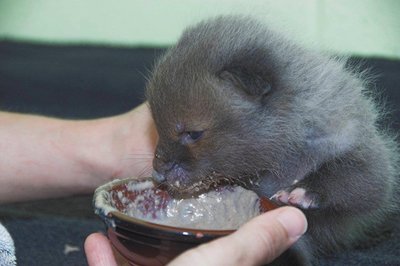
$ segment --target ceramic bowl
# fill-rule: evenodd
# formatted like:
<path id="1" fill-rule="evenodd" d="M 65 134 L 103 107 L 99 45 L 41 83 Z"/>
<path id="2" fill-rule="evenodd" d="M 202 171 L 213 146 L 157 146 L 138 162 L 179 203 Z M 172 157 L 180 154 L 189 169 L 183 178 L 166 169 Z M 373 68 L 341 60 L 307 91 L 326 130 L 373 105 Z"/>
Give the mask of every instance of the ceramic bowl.
<path id="1" fill-rule="evenodd" d="M 235 231 L 233 230 L 205 230 L 173 227 L 149 222 L 126 215 L 120 211 L 115 209 L 110 202 L 110 191 L 120 189 L 121 185 L 128 183 L 135 179 L 130 178 L 122 180 L 115 180 L 96 189 L 93 200 L 95 212 L 104 222 L 106 226 L 108 236 L 116 251 L 120 253 L 131 265 L 140 265 L 144 266 L 159 265 L 164 265 L 186 250 L 219 237 L 227 235 Z M 262 213 L 276 207 L 277 206 L 265 199 L 261 199 L 260 203 Z M 138 182 L 144 181 L 140 179 Z"/>

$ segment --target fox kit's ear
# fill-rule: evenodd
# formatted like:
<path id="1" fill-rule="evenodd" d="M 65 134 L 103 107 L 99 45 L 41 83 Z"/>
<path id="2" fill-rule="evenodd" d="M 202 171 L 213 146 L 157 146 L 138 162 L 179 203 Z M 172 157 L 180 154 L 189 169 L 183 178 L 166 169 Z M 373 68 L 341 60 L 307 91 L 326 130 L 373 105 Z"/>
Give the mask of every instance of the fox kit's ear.
<path id="1" fill-rule="evenodd" d="M 271 84 L 267 77 L 263 76 L 263 74 L 256 71 L 256 69 L 252 69 L 248 67 L 241 65 L 243 66 L 238 66 L 230 67 L 225 69 L 219 73 L 219 77 L 224 80 L 231 82 L 235 87 L 241 90 L 247 94 L 251 96 L 258 96 L 262 97 L 268 94 L 272 90 Z"/>
<path id="2" fill-rule="evenodd" d="M 274 73 L 274 63 L 269 52 L 262 46 L 259 47 L 255 44 L 250 43 L 243 48 L 234 51 L 225 59 L 226 61 L 222 62 L 219 68 L 218 76 L 223 80 L 230 82 L 234 86 L 242 92 L 255 98 L 263 97 L 269 94 L 274 88 L 273 71 Z"/>

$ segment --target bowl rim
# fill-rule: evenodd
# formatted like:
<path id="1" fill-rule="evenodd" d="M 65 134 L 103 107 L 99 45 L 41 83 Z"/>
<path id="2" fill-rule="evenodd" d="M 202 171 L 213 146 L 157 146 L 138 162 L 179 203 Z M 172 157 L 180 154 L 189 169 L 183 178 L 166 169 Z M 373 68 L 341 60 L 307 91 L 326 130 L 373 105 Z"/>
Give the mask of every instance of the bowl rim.
<path id="1" fill-rule="evenodd" d="M 236 231 L 238 229 L 228 229 L 224 230 L 210 229 L 200 229 L 181 227 L 177 227 L 155 223 L 133 217 L 123 213 L 108 205 L 108 192 L 116 186 L 132 181 L 136 181 L 140 182 L 147 181 L 153 181 L 148 177 L 141 178 L 129 177 L 131 178 L 115 179 L 98 187 L 94 192 L 93 201 L 95 212 L 105 223 L 107 227 L 111 227 L 114 231 L 119 228 L 133 233 L 167 239 L 176 238 L 179 236 L 186 239 L 215 238 L 230 234 Z"/>

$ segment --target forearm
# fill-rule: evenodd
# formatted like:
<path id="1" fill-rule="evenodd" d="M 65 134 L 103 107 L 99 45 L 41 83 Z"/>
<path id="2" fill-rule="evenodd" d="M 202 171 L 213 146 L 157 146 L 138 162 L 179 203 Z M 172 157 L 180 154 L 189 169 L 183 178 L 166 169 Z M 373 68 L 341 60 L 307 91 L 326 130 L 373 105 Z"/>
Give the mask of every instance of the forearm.
<path id="1" fill-rule="evenodd" d="M 4 113 L 0 113 L 0 149 L 1 153 L 0 164 L 0 202 L 15 201 L 88 193 L 94 190 L 97 186 L 114 178 L 149 174 L 151 167 L 151 160 L 156 140 L 156 133 L 147 107 L 143 105 L 133 111 L 123 115 L 101 119 L 82 121 L 72 121 L 36 116 Z"/>

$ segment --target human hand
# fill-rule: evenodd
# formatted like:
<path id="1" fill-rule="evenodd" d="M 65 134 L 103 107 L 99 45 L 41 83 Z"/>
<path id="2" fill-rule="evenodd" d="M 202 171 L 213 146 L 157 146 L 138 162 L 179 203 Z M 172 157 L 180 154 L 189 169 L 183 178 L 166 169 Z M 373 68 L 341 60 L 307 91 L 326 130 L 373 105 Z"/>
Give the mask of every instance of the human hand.
<path id="1" fill-rule="evenodd" d="M 218 239 L 189 250 L 180 255 L 168 264 L 173 266 L 186 265 L 260 265 L 271 262 L 292 245 L 307 230 L 307 222 L 304 215 L 300 210 L 292 207 L 282 207 L 259 216 L 251 220 L 235 232 L 230 235 Z M 112 251 L 111 246 L 107 238 L 98 232 L 89 236 L 85 242 L 85 250 L 89 266 L 98 265 L 118 265 Z"/>
<path id="2" fill-rule="evenodd" d="M 99 186 L 116 178 L 150 176 L 152 169 L 152 161 L 158 137 L 156 129 L 148 106 L 144 103 L 127 113 L 109 117 L 87 120 L 70 120 L 34 115 L 0 112 L 0 144 L 2 154 L 8 154 L 0 160 L 0 203 L 66 196 L 91 193 Z"/>
<path id="3" fill-rule="evenodd" d="M 113 171 L 108 177 L 109 181 L 116 178 L 131 177 L 137 177 L 150 176 L 152 171 L 152 162 L 156 145 L 158 138 L 158 134 L 149 108 L 147 104 L 143 103 L 131 111 L 121 115 L 103 119 L 104 123 L 105 132 L 109 132 L 103 139 L 102 143 L 107 143 L 111 146 L 108 159 L 110 163 L 108 170 Z M 104 158 L 101 164 L 105 165 Z M 106 170 L 101 173 L 111 172 Z"/>

